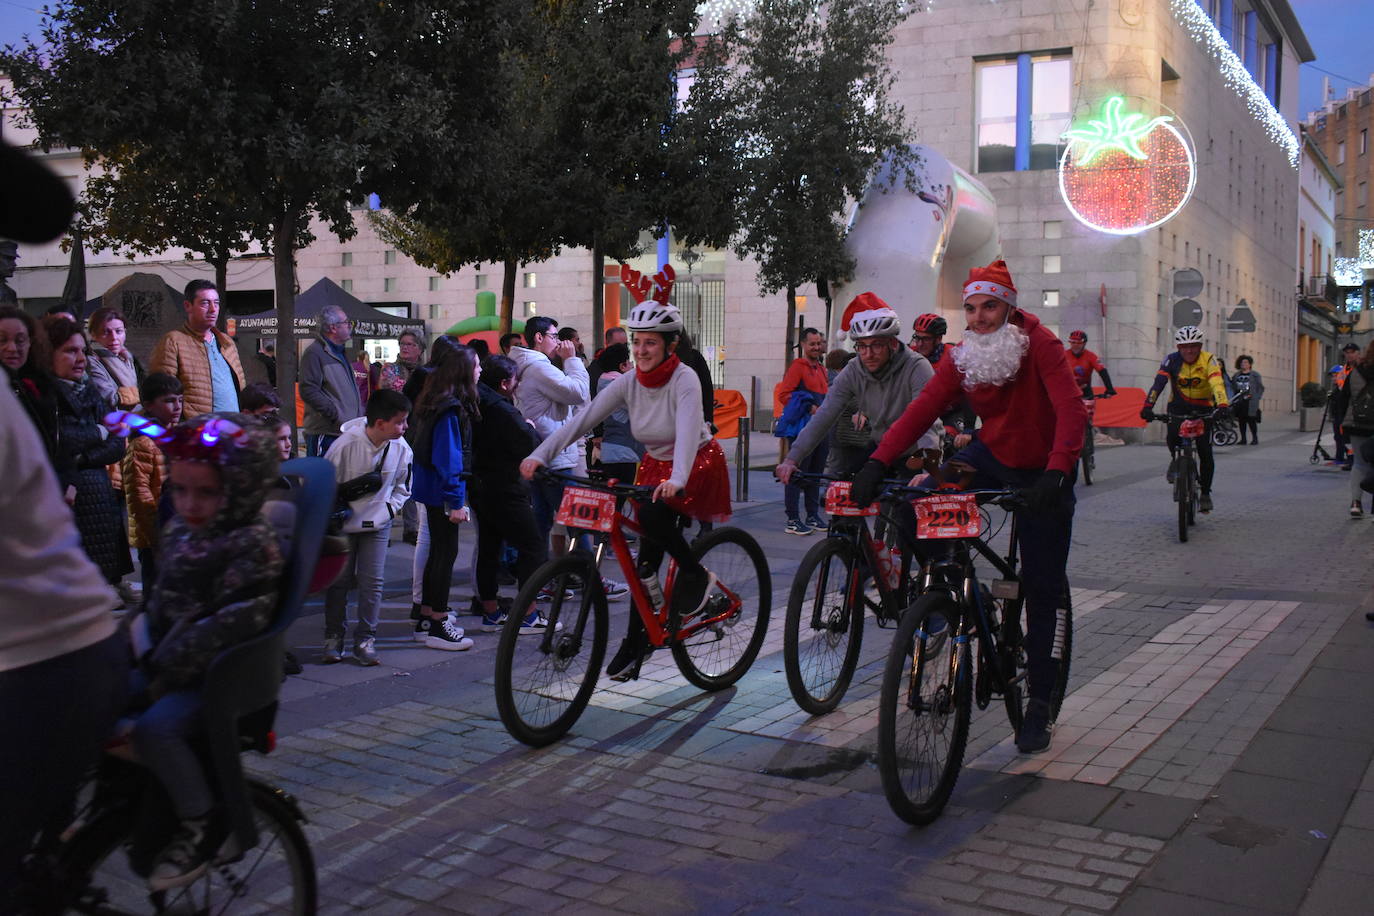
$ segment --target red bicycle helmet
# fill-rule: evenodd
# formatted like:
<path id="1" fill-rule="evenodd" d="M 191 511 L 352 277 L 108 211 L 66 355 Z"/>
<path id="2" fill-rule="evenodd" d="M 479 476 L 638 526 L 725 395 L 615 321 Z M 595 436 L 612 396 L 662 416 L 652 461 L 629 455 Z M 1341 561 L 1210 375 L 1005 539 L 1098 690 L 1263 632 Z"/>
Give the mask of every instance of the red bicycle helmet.
<path id="1" fill-rule="evenodd" d="M 929 312 L 918 316 L 913 323 L 913 331 L 918 334 L 927 334 L 934 337 L 943 337 L 947 331 L 948 327 L 946 320 L 940 316 Z"/>
<path id="2" fill-rule="evenodd" d="M 1069 341 L 1072 343 L 1085 343 L 1089 340 L 1087 334 L 1081 330 L 1075 330 L 1069 334 Z"/>

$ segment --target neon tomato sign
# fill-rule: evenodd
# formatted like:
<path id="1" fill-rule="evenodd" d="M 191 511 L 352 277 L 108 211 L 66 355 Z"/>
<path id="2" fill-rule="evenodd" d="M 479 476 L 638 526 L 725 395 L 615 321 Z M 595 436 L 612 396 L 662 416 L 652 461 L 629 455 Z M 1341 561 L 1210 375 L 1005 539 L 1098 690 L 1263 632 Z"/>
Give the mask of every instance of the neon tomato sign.
<path id="1" fill-rule="evenodd" d="M 1100 117 L 1064 132 L 1068 141 L 1058 164 L 1060 193 L 1072 214 L 1084 224 L 1101 232 L 1122 235 L 1135 234 L 1159 225 L 1176 215 L 1190 198 L 1196 183 L 1196 159 L 1181 122 L 1169 115 L 1148 118 L 1140 112 L 1127 112 L 1125 97 L 1113 96 L 1104 101 Z"/>

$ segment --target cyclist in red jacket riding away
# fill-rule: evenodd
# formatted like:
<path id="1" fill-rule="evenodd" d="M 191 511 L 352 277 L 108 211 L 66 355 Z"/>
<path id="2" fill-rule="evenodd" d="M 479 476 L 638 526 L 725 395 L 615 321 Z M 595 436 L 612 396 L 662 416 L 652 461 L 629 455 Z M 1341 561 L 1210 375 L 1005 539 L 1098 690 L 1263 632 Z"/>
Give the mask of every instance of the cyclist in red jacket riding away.
<path id="1" fill-rule="evenodd" d="M 1025 488 L 1025 508 L 1018 511 L 1023 582 L 1027 609 L 1028 704 L 1016 742 L 1022 753 L 1035 753 L 1050 746 L 1051 700 L 1060 661 L 1053 656 L 1060 609 L 1069 609 L 1069 589 L 1066 573 L 1074 507 L 1072 482 L 1084 436 L 1086 412 L 1059 340 L 1032 315 L 1016 308 L 1016 291 L 1005 262 L 998 260 L 987 267 L 972 270 L 963 292 L 969 331 L 882 439 L 871 458 L 855 477 L 852 492 L 855 503 L 866 506 L 877 496 L 889 466 L 945 410 L 963 396 L 983 422 L 976 440 L 958 452 L 953 460 L 976 469 L 974 488 Z"/>
<path id="2" fill-rule="evenodd" d="M 1101 378 L 1105 390 L 1102 397 L 1112 397 L 1117 395 L 1105 365 L 1093 351 L 1087 349 L 1088 336 L 1083 330 L 1074 330 L 1070 335 L 1066 355 L 1070 367 L 1085 399 L 1092 398 L 1092 375 L 1095 370 Z"/>

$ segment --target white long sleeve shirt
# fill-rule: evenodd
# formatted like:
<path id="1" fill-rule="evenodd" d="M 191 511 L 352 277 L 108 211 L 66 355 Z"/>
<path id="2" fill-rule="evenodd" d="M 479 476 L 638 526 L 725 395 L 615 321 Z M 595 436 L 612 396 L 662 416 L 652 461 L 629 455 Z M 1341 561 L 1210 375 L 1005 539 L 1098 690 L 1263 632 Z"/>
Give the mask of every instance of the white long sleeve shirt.
<path id="1" fill-rule="evenodd" d="M 693 370 L 684 364 L 676 368 L 668 382 L 656 389 L 641 385 L 634 370 L 616 379 L 599 393 L 590 406 L 548 438 L 530 456 L 545 465 L 550 465 L 550 459 L 615 411 L 624 408 L 628 413 L 632 437 L 644 445 L 649 455 L 659 460 L 672 462 L 671 482 L 680 487 L 685 486 L 699 448 L 713 437 L 702 416 L 700 382 Z"/>

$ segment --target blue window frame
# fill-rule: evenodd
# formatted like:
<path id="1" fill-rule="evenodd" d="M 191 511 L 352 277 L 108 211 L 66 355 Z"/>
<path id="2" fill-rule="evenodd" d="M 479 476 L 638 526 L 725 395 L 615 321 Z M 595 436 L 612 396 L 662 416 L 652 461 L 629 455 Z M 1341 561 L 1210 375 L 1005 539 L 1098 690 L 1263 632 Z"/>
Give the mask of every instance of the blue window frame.
<path id="1" fill-rule="evenodd" d="M 1061 52 L 1021 53 L 1012 57 L 976 61 L 976 172 L 1041 170 L 1055 168 L 1062 148 L 1062 135 L 1069 125 L 1072 95 L 1072 74 L 1071 55 Z"/>

